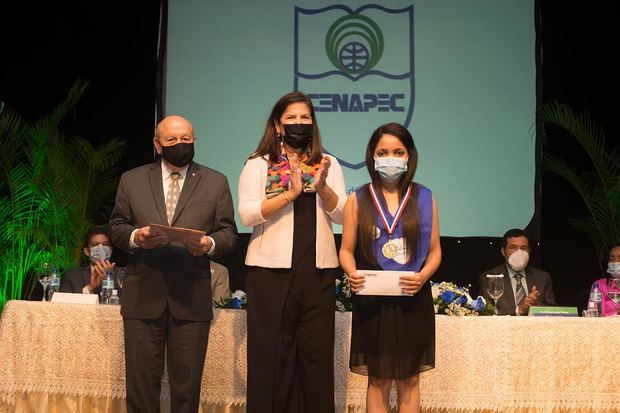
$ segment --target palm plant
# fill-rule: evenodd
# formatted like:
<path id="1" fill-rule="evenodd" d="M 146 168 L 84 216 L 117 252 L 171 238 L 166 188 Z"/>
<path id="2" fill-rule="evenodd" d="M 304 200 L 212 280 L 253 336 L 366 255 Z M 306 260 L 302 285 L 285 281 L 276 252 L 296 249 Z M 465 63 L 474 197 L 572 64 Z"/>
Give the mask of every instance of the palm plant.
<path id="1" fill-rule="evenodd" d="M 586 206 L 589 213 L 588 217 L 570 219 L 570 223 L 578 230 L 585 233 L 597 252 L 601 268 L 611 247 L 620 239 L 620 154 L 615 150 L 606 148 L 604 129 L 586 112 L 575 113 L 569 106 L 553 100 L 539 108 L 545 140 L 549 139 L 550 131 L 546 125 L 556 125 L 569 132 L 583 149 L 591 162 L 592 169 L 583 172 L 577 171 L 558 156 L 550 153 L 546 153 L 543 161 L 546 169 L 564 178 L 577 192 Z"/>
<path id="2" fill-rule="evenodd" d="M 4 109 L 0 116 L 0 239 L 0 274 L 4 277 L 0 283 L 0 310 L 8 299 L 29 298 L 37 282 L 36 274 L 42 263 L 48 262 L 62 270 L 78 265 L 80 257 L 82 236 L 90 226 L 107 221 L 108 212 L 111 208 L 119 172 L 114 168 L 124 155 L 124 142 L 116 138 L 110 140 L 101 147 L 95 148 L 85 139 L 79 136 L 68 136 L 61 130 L 61 122 L 67 113 L 75 107 L 88 85 L 85 81 L 76 81 L 66 99 L 49 115 L 44 116 L 32 124 L 26 123 L 15 111 Z"/>

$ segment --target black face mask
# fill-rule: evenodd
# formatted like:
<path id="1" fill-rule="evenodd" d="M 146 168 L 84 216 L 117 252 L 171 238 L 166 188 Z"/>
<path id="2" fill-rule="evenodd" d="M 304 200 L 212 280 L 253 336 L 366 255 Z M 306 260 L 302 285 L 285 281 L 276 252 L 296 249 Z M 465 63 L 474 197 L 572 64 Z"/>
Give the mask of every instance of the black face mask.
<path id="1" fill-rule="evenodd" d="M 189 164 L 192 160 L 194 156 L 194 142 L 190 143 L 178 143 L 174 145 L 170 146 L 162 146 L 162 156 L 164 160 L 173 165 L 177 167 L 183 167 Z"/>
<path id="2" fill-rule="evenodd" d="M 313 124 L 289 124 L 287 125 L 283 125 L 285 132 L 285 134 L 283 138 L 285 143 L 293 148 L 297 149 L 304 148 L 309 145 L 312 137 L 313 131 Z"/>

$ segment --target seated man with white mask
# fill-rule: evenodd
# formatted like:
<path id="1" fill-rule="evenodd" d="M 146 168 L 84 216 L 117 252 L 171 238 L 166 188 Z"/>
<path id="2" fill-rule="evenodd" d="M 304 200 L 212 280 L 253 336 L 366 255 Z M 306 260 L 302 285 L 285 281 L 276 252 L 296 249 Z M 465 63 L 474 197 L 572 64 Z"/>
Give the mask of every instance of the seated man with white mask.
<path id="1" fill-rule="evenodd" d="M 113 247 L 110 242 L 110 238 L 108 230 L 100 227 L 89 230 L 85 237 L 83 252 L 89 259 L 89 266 L 83 266 L 67 270 L 63 276 L 60 288 L 61 292 L 92 294 L 98 294 L 101 288 L 102 282 L 108 269 L 114 271 L 115 263 L 110 261 Z M 120 291 L 116 278 L 116 274 L 114 274 L 115 282 L 115 288 Z"/>
<path id="2" fill-rule="evenodd" d="M 496 305 L 499 315 L 527 315 L 531 306 L 557 306 L 552 286 L 551 276 L 548 272 L 528 266 L 530 249 L 529 240 L 525 232 L 520 229 L 511 229 L 503 235 L 501 252 L 505 259 L 505 263 L 483 272 L 479 277 L 480 294 L 488 300 L 492 300 L 487 290 L 488 281 L 487 274 L 503 274 L 504 290 Z"/>

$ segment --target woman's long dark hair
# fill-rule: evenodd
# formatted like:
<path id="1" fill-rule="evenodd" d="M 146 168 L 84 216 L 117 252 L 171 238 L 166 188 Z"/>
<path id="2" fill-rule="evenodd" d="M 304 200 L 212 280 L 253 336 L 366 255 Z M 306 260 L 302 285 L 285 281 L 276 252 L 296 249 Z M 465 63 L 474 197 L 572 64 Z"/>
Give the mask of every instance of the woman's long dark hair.
<path id="1" fill-rule="evenodd" d="M 279 136 L 275 127 L 275 122 L 280 123 L 280 118 L 290 104 L 304 102 L 309 108 L 313 124 L 313 134 L 309 148 L 309 156 L 308 163 L 313 164 L 321 161 L 323 154 L 323 148 L 321 142 L 320 133 L 311 99 L 303 93 L 296 91 L 287 94 L 283 96 L 276 102 L 266 123 L 265 130 L 257 148 L 250 157 L 250 159 L 263 156 L 268 155 L 271 162 L 276 162 L 282 151 L 281 144 L 282 137 Z"/>
<path id="2" fill-rule="evenodd" d="M 407 149 L 409 157 L 406 171 L 399 181 L 399 200 L 405 193 L 409 185 L 413 180 L 418 165 L 418 153 L 411 135 L 408 130 L 398 123 L 389 123 L 379 127 L 373 132 L 366 149 L 366 164 L 372 183 L 380 196 L 382 187 L 379 173 L 374 168 L 374 152 L 382 136 L 388 134 L 397 137 Z M 373 265 L 378 265 L 374 254 L 375 232 L 374 228 L 377 222 L 377 213 L 369 192 L 366 186 L 360 197 L 358 207 L 359 213 L 358 236 L 361 252 L 364 259 Z M 401 218 L 405 250 L 409 252 L 409 262 L 413 259 L 417 251 L 419 232 L 419 217 L 417 203 L 418 190 L 414 184 L 409 201 L 403 211 Z"/>

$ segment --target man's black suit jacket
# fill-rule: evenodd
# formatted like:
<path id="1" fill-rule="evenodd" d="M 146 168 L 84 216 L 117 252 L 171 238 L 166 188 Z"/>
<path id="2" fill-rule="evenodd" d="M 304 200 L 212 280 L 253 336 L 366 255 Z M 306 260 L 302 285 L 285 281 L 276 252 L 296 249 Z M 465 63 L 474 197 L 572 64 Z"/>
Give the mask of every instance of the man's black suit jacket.
<path id="1" fill-rule="evenodd" d="M 499 315 L 516 315 L 516 309 L 515 298 L 507 266 L 505 263 L 481 273 L 479 279 L 480 293 L 487 301 L 491 299 L 487 291 L 487 274 L 503 274 L 504 292 L 498 301 L 497 308 Z M 532 287 L 536 286 L 539 293 L 539 301 L 537 305 L 542 306 L 557 306 L 556 300 L 554 295 L 550 273 L 533 267 L 525 267 L 525 278 L 528 290 L 527 293 L 531 292 Z"/>
<path id="2" fill-rule="evenodd" d="M 191 321 L 207 321 L 212 319 L 212 303 L 210 257 L 206 254 L 196 258 L 184 247 L 170 244 L 162 245 L 149 250 L 140 248 L 130 250 L 129 243 L 131 234 L 134 230 L 154 223 L 168 225 L 166 213 L 161 164 L 158 162 L 133 169 L 123 174 L 120 181 L 115 204 L 110 220 L 111 237 L 115 246 L 130 253 L 123 283 L 123 298 L 121 313 L 125 318 L 152 319 L 160 317 L 168 305 L 173 318 Z M 227 179 L 223 174 L 192 162 L 189 166 L 172 221 L 171 226 L 201 230 L 214 239 L 215 243 L 214 257 L 220 256 L 234 249 L 237 238 L 237 229 L 235 224 L 232 199 Z"/>
<path id="3" fill-rule="evenodd" d="M 60 292 L 77 293 L 82 293 L 84 287 L 90 283 L 91 271 L 90 266 L 81 266 L 66 271 L 63 276 L 61 281 Z M 116 270 L 113 275 L 115 283 L 115 287 L 121 295 L 121 289 L 116 278 Z M 93 292 L 93 294 L 99 294 L 101 288 L 99 285 Z"/>

